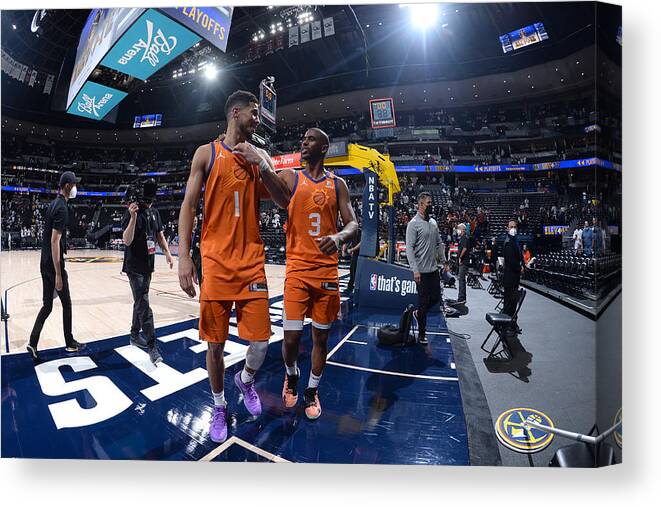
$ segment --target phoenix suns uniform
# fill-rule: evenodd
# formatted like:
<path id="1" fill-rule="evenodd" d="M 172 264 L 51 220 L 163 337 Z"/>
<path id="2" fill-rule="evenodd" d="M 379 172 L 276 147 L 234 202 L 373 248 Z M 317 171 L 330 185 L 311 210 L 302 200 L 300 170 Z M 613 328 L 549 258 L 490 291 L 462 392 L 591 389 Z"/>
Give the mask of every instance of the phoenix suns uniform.
<path id="1" fill-rule="evenodd" d="M 326 255 L 318 247 L 318 239 L 337 233 L 338 201 L 338 183 L 335 175 L 326 170 L 321 178 L 314 180 L 306 170 L 295 172 L 295 181 L 288 209 L 288 216 L 286 232 L 286 275 L 284 297 L 283 326 L 285 330 L 302 330 L 304 317 L 311 317 L 314 327 L 327 330 L 336 319 L 340 308 L 340 301 L 338 277 L 338 254 Z"/>
<path id="2" fill-rule="evenodd" d="M 216 141 L 211 144 L 212 157 L 207 173 L 204 196 L 204 212 L 200 246 L 202 265 L 202 278 L 200 290 L 200 313 L 199 334 L 201 339 L 214 342 L 226 342 L 229 329 L 229 318 L 233 303 L 236 303 L 239 338 L 258 341 L 267 340 L 271 333 L 268 305 L 268 291 L 264 267 L 265 259 L 264 246 L 260 236 L 258 215 L 260 198 L 265 192 L 260 179 L 258 167 L 247 162 L 233 153 L 223 142 Z"/>

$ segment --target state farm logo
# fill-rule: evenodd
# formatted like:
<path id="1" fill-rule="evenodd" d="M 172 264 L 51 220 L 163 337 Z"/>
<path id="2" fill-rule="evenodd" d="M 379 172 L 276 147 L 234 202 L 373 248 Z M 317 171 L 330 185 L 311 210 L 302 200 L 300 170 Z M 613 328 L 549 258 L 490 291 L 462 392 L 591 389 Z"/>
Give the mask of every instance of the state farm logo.
<path id="1" fill-rule="evenodd" d="M 97 104 L 96 100 L 96 96 L 90 97 L 88 94 L 84 93 L 82 97 L 82 101 L 78 103 L 77 108 L 79 112 L 83 112 L 94 116 L 99 118 L 99 110 L 103 108 L 105 105 L 113 96 L 111 93 L 106 93 Z"/>
<path id="2" fill-rule="evenodd" d="M 277 156 L 272 157 L 272 160 L 276 169 L 293 168 L 300 167 L 300 153 L 294 153 L 292 154 L 288 154 Z"/>
<path id="3" fill-rule="evenodd" d="M 383 275 L 371 274 L 370 279 L 370 291 L 374 291 L 385 292 L 395 294 L 402 296 L 406 296 L 410 294 L 417 294 L 417 287 L 414 280 L 402 280 L 395 276 L 387 277 Z"/>
<path id="4" fill-rule="evenodd" d="M 139 62 L 148 61 L 152 67 L 156 67 L 159 62 L 159 53 L 166 55 L 170 55 L 177 45 L 177 38 L 174 36 L 166 37 L 160 28 L 156 31 L 156 35 L 153 37 L 154 25 L 152 21 L 146 19 L 147 31 L 147 41 L 141 38 L 118 60 L 118 64 L 127 65 L 140 50 L 144 50 Z"/>

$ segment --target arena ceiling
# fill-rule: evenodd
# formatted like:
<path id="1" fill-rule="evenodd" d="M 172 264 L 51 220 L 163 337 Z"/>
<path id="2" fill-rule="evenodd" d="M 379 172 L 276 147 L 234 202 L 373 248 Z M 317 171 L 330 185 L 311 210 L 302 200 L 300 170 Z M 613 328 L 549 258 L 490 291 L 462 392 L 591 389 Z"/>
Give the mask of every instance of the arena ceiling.
<path id="1" fill-rule="evenodd" d="M 214 108 L 213 96 L 221 97 L 237 88 L 256 89 L 260 80 L 267 75 L 275 75 L 280 105 L 362 89 L 450 80 L 462 80 L 487 75 L 512 72 L 562 58 L 595 44 L 595 33 L 604 33 L 604 44 L 617 53 L 614 41 L 617 26 L 595 27 L 595 4 L 587 2 L 547 2 L 536 3 L 442 4 L 438 23 L 424 33 L 414 27 L 398 4 L 309 6 L 318 18 L 333 16 L 336 34 L 247 62 L 245 57 L 257 30 L 267 30 L 285 7 L 236 7 L 226 54 L 205 42 L 183 57 L 202 51 L 218 62 L 221 72 L 213 90 L 207 90 Z M 2 10 L 2 48 L 16 60 L 57 76 L 66 53 L 77 46 L 79 35 L 90 10 L 48 10 L 35 34 L 30 28 L 36 11 L 8 11 Z M 179 65 L 176 60 L 151 78 L 120 107 L 120 121 L 132 115 L 149 112 L 159 104 L 178 105 L 179 110 L 172 111 L 171 118 L 191 109 L 185 100 L 197 83 L 172 79 L 172 69 Z M 16 115 L 23 111 L 41 116 L 50 112 L 48 97 L 3 76 L 2 113 Z M 538 21 L 544 22 L 550 40 L 504 55 L 497 39 L 500 35 Z"/>

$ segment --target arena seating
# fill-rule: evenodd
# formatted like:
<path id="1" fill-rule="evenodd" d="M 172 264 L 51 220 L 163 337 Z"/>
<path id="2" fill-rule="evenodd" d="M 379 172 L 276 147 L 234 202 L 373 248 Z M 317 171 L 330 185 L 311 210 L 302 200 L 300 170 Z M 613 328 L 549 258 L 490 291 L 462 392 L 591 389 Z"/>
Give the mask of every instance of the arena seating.
<path id="1" fill-rule="evenodd" d="M 532 267 L 526 271 L 525 278 L 548 287 L 574 296 L 596 300 L 602 297 L 615 287 L 621 280 L 621 255 L 608 254 L 597 257 L 583 257 L 570 250 L 538 255 Z"/>
<path id="2" fill-rule="evenodd" d="M 529 205 L 525 209 L 527 217 L 520 232 L 537 231 L 541 225 L 541 217 L 539 211 L 541 207 L 557 204 L 558 196 L 554 193 L 525 192 L 527 193 L 471 193 L 464 199 L 464 205 L 471 209 L 481 208 L 489 210 L 489 233 L 496 235 L 506 230 L 507 222 L 518 215 L 525 200 L 528 199 Z"/>

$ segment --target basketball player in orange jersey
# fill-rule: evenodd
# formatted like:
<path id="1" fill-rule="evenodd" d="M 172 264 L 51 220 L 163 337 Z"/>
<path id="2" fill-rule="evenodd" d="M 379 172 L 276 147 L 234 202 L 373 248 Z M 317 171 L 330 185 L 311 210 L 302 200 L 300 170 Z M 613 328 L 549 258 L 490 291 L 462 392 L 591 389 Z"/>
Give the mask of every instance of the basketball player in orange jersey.
<path id="1" fill-rule="evenodd" d="M 283 355 L 286 369 L 285 382 L 283 388 L 283 400 L 286 407 L 294 407 L 298 400 L 298 384 L 300 373 L 297 364 L 299 345 L 305 317 L 312 317 L 312 366 L 307 388 L 304 392 L 305 415 L 310 419 L 317 419 L 321 414 L 318 386 L 326 360 L 329 329 L 337 317 L 340 307 L 338 267 L 338 252 L 340 244 L 353 236 L 357 231 L 358 225 L 350 202 L 348 188 L 344 180 L 325 170 L 324 160 L 330 144 L 328 136 L 321 129 L 313 128 L 307 131 L 301 145 L 301 159 L 306 163 L 303 171 L 283 170 L 278 173 L 291 191 L 286 232 L 286 276 L 284 294 L 283 325 L 284 330 Z M 337 231 L 338 211 L 344 225 L 341 231 Z"/>
<path id="2" fill-rule="evenodd" d="M 286 208 L 289 201 L 289 190 L 276 174 L 268 154 L 245 141 L 251 137 L 259 123 L 258 99 L 247 91 L 237 91 L 228 97 L 225 108 L 228 125 L 225 137 L 199 147 L 194 155 L 179 218 L 179 279 L 181 287 L 190 297 L 195 297 L 194 283 L 199 282 L 190 254 L 190 240 L 197 206 L 201 189 L 204 184 L 204 212 L 200 245 L 202 268 L 202 281 L 200 287 L 200 306 L 199 337 L 208 342 L 206 361 L 214 403 L 214 408 L 209 434 L 213 441 L 222 442 L 227 438 L 226 405 L 224 387 L 224 344 L 228 337 L 230 312 L 235 303 L 239 337 L 250 342 L 246 355 L 245 367 L 233 379 L 241 392 L 247 410 L 254 416 L 261 415 L 261 402 L 254 386 L 254 376 L 264 361 L 271 332 L 268 304 L 268 290 L 264 267 L 265 261 L 264 247 L 260 236 L 258 216 L 259 199 L 271 195 L 276 204 Z"/>

